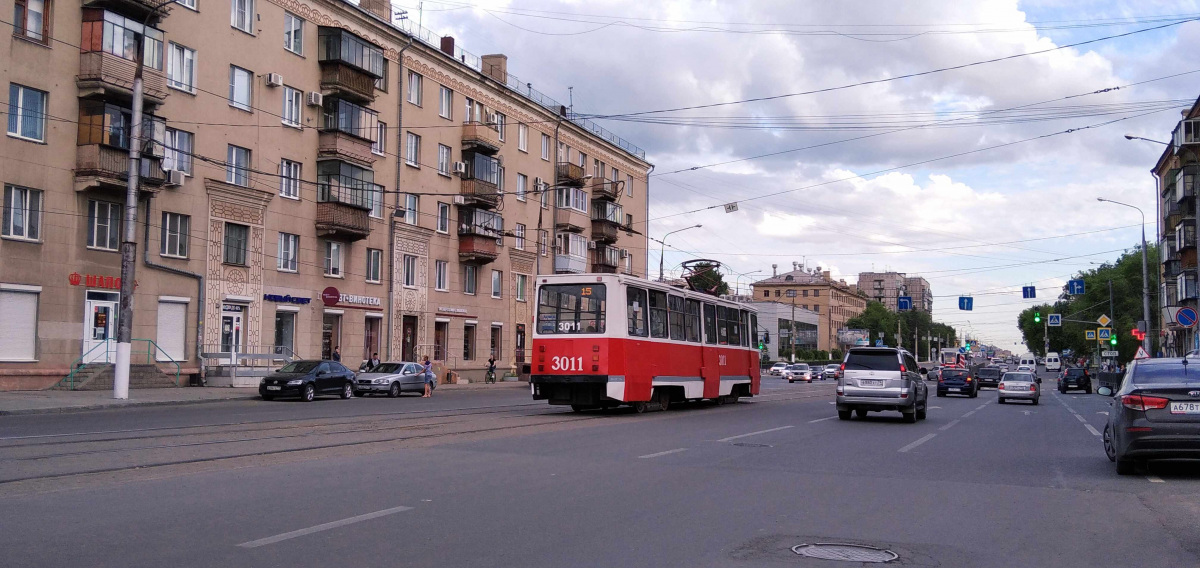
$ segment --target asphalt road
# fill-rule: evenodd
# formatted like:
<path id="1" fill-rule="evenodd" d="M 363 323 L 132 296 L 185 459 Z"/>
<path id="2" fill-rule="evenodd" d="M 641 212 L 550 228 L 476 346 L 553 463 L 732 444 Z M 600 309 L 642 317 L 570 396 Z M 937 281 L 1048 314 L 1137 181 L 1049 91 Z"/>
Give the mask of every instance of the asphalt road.
<path id="1" fill-rule="evenodd" d="M 762 396 L 734 405 L 705 405 L 639 415 L 623 412 L 577 414 L 530 400 L 526 391 L 450 392 L 431 398 L 324 400 L 314 403 L 242 401 L 194 406 L 0 418 L 0 545 L 6 566 L 218 566 L 222 567 L 427 566 L 463 567 L 668 566 L 711 567 L 858 566 L 854 563 L 801 558 L 790 547 L 819 542 L 862 544 L 894 551 L 901 566 L 984 567 L 1196 566 L 1200 558 L 1200 467 L 1159 463 L 1135 476 L 1118 478 L 1098 439 L 1110 399 L 1045 389 L 1040 405 L 998 405 L 990 388 L 975 397 L 932 398 L 929 419 L 910 426 L 893 413 L 840 422 L 833 411 L 833 383 L 793 384 L 766 377 Z"/>

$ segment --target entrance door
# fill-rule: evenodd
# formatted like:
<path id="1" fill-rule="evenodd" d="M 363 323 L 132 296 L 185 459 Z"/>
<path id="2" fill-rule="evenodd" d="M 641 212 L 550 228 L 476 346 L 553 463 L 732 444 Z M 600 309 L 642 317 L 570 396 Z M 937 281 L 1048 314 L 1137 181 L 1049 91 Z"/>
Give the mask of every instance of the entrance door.
<path id="1" fill-rule="evenodd" d="M 402 317 L 402 359 L 405 361 L 416 361 L 416 347 L 418 318 L 415 316 L 406 316 Z"/>
<path id="2" fill-rule="evenodd" d="M 115 352 L 115 345 L 120 293 L 93 291 L 86 291 L 85 320 L 83 346 L 84 363 L 97 362 L 111 362 Z"/>
<path id="3" fill-rule="evenodd" d="M 224 353 L 231 353 L 230 357 L 225 360 L 231 365 L 235 362 L 232 353 L 244 351 L 243 336 L 243 329 L 245 306 L 237 304 L 224 304 L 222 308 L 221 325 L 221 340 L 220 351 Z"/>
<path id="4" fill-rule="evenodd" d="M 448 330 L 449 322 L 435 322 L 434 353 L 433 359 L 441 361 L 446 361 L 446 353 Z"/>
<path id="5" fill-rule="evenodd" d="M 525 362 L 525 350 L 526 332 L 524 324 L 516 324 L 515 347 L 515 359 L 516 363 L 520 364 Z"/>
<path id="6" fill-rule="evenodd" d="M 333 351 L 335 347 L 340 347 L 340 332 L 341 316 L 338 314 L 324 314 L 323 318 L 322 333 L 322 359 L 328 360 L 332 359 Z"/>

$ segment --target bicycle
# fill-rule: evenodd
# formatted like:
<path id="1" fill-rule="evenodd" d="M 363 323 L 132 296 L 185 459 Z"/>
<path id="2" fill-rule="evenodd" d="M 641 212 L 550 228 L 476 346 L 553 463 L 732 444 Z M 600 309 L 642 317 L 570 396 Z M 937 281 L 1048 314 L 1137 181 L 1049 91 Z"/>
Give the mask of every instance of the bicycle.
<path id="1" fill-rule="evenodd" d="M 496 383 L 496 375 L 495 371 L 489 370 L 486 374 L 485 379 L 485 383 L 492 383 L 492 384 Z"/>

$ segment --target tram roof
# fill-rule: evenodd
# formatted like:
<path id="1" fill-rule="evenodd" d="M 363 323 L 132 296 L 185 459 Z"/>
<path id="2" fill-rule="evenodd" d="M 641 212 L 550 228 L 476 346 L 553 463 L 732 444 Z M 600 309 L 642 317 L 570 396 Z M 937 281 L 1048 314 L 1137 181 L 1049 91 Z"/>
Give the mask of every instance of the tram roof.
<path id="1" fill-rule="evenodd" d="M 659 281 L 655 281 L 624 274 L 598 273 L 579 273 L 569 274 L 538 275 L 538 284 L 568 284 L 581 283 L 614 282 L 626 285 L 633 285 L 680 295 L 685 297 L 728 306 L 736 306 L 740 309 L 757 313 L 757 308 L 748 303 L 726 299 L 713 295 L 678 287 Z"/>

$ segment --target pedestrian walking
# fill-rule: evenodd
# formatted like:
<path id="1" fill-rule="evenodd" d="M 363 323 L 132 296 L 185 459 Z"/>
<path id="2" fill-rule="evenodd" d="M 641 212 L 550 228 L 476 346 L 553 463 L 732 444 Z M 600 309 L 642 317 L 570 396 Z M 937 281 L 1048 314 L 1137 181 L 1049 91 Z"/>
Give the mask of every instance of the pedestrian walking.
<path id="1" fill-rule="evenodd" d="M 422 365 L 423 369 L 424 383 L 425 388 L 423 397 L 426 398 L 431 397 L 434 386 L 434 375 L 431 363 L 428 356 L 425 356 Z"/>
<path id="2" fill-rule="evenodd" d="M 380 364 L 380 360 L 378 354 L 379 353 L 373 353 L 371 357 L 368 361 L 368 369 L 372 369 Z"/>
<path id="3" fill-rule="evenodd" d="M 332 359 L 337 362 L 341 362 L 340 346 L 336 346 L 332 354 Z"/>

